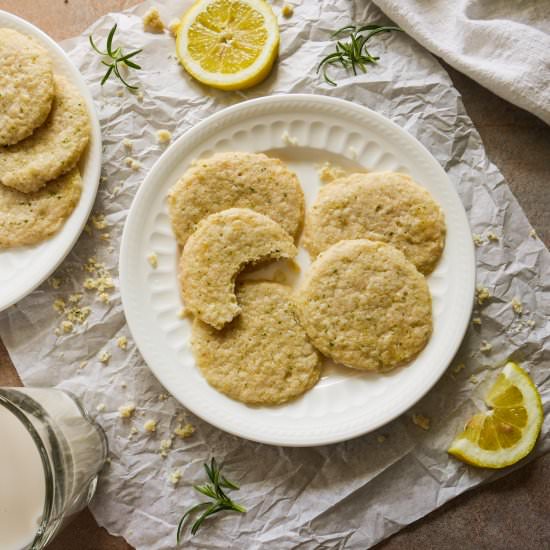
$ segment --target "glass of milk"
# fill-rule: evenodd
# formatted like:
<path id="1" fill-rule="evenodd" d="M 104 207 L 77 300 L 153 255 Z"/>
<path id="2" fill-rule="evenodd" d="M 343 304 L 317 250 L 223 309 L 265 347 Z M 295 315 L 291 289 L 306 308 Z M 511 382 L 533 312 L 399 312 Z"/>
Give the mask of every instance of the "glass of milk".
<path id="1" fill-rule="evenodd" d="M 51 388 L 0 388 L 0 549 L 5 550 L 42 549 L 52 539 L 69 517 L 86 506 L 95 492 L 98 474 L 106 461 L 107 453 L 107 442 L 104 432 L 89 416 L 75 397 L 64 391 Z"/>

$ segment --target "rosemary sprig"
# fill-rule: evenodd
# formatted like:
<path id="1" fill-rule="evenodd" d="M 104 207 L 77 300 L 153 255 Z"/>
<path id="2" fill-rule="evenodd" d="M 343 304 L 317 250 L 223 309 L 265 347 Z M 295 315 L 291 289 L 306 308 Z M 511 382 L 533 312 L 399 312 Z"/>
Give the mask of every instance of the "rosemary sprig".
<path id="1" fill-rule="evenodd" d="M 233 490 L 238 490 L 239 486 L 229 480 L 221 474 L 221 469 L 217 464 L 215 458 L 211 458 L 210 466 L 205 462 L 204 467 L 211 484 L 195 485 L 194 489 L 200 493 L 212 499 L 212 502 L 205 501 L 198 504 L 189 509 L 182 517 L 178 525 L 177 532 L 177 544 L 180 544 L 183 527 L 185 520 L 191 515 L 200 510 L 203 510 L 202 514 L 194 522 L 190 531 L 194 536 L 206 518 L 225 510 L 243 513 L 247 512 L 245 508 L 233 502 L 224 491 L 224 489 Z"/>
<path id="2" fill-rule="evenodd" d="M 127 54 L 125 54 L 120 46 L 114 49 L 112 44 L 115 33 L 117 29 L 117 23 L 111 29 L 108 35 L 106 43 L 106 51 L 99 50 L 90 34 L 89 41 L 93 50 L 103 57 L 101 63 L 107 67 L 107 70 L 101 81 L 102 87 L 113 73 L 129 90 L 136 90 L 139 86 L 130 85 L 123 77 L 120 72 L 119 63 L 133 69 L 140 70 L 141 66 L 130 60 L 142 51 L 142 49 L 135 50 Z M 104 59 L 108 58 L 109 62 Z"/>
<path id="3" fill-rule="evenodd" d="M 363 72 L 367 72 L 366 65 L 369 63 L 376 64 L 379 58 L 370 54 L 367 48 L 367 42 L 374 36 L 380 33 L 395 31 L 403 31 L 398 27 L 370 24 L 361 26 L 349 25 L 345 26 L 331 34 L 331 38 L 336 38 L 342 36 L 346 36 L 349 40 L 345 42 L 341 40 L 337 40 L 336 45 L 336 50 L 322 59 L 317 68 L 317 74 L 321 71 L 326 82 L 336 87 L 336 82 L 329 77 L 327 73 L 328 68 L 333 65 L 339 64 L 347 69 L 351 68 L 355 76 L 358 68 Z"/>

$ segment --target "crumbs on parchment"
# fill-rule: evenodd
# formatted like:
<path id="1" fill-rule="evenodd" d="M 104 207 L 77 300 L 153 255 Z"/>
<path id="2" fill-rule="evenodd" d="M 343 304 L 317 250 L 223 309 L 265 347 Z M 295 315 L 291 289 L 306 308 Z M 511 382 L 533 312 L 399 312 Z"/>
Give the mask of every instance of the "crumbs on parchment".
<path id="1" fill-rule="evenodd" d="M 169 475 L 169 480 L 170 482 L 174 487 L 177 486 L 180 481 L 182 477 L 180 470 L 176 469 L 172 471 L 171 471 Z"/>
<path id="2" fill-rule="evenodd" d="M 158 9 L 152 6 L 144 15 L 142 20 L 143 22 L 143 27 L 145 31 L 150 32 L 156 33 L 160 33 L 164 31 L 165 26 L 160 16 Z"/>
<path id="3" fill-rule="evenodd" d="M 187 438 L 191 436 L 195 433 L 196 429 L 192 424 L 188 423 L 182 424 L 180 422 L 174 431 L 175 436 L 176 436 L 183 439 Z"/>
<path id="4" fill-rule="evenodd" d="M 519 299 L 520 298 L 514 297 L 511 302 L 512 307 L 515 313 L 519 315 L 523 315 L 523 305 Z"/>
<path id="5" fill-rule="evenodd" d="M 169 142 L 172 138 L 172 133 L 169 131 L 165 129 L 161 129 L 156 132 L 157 141 L 161 144 L 165 144 Z"/>
<path id="6" fill-rule="evenodd" d="M 476 289 L 476 298 L 477 302 L 479 305 L 483 305 L 492 296 L 487 287 L 482 287 L 478 286 Z"/>
<path id="7" fill-rule="evenodd" d="M 281 12 L 284 18 L 290 18 L 294 15 L 294 10 L 293 6 L 287 3 L 283 5 Z"/>
<path id="8" fill-rule="evenodd" d="M 118 408 L 120 418 L 125 418 L 123 419 L 131 418 L 135 412 L 136 408 L 135 404 L 133 403 L 129 403 L 127 404 L 119 407 L 119 410 Z"/>
<path id="9" fill-rule="evenodd" d="M 157 421 L 152 419 L 148 419 L 144 424 L 144 430 L 149 433 L 153 433 L 156 432 L 157 426 Z"/>
<path id="10" fill-rule="evenodd" d="M 98 354 L 98 358 L 100 362 L 106 365 L 108 364 L 112 356 L 111 352 L 107 351 L 108 350 L 103 350 Z"/>
<path id="11" fill-rule="evenodd" d="M 180 19 L 175 18 L 170 21 L 168 25 L 168 28 L 170 32 L 173 37 L 176 37 L 181 23 Z"/>
<path id="12" fill-rule="evenodd" d="M 426 431 L 430 429 L 431 420 L 429 417 L 419 414 L 413 414 L 412 419 L 413 423 L 417 426 Z"/>
<path id="13" fill-rule="evenodd" d="M 128 341 L 127 338 L 128 337 L 122 336 L 118 338 L 116 342 L 118 347 L 123 350 L 127 350 Z"/>

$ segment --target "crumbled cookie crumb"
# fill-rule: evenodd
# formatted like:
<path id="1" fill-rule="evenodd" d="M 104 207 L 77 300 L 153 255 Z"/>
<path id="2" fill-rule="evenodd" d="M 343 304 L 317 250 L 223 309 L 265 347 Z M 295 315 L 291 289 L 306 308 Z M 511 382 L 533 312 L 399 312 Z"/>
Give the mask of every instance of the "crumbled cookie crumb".
<path id="1" fill-rule="evenodd" d="M 83 285 L 86 290 L 95 290 L 98 296 L 110 289 L 114 288 L 113 280 L 104 263 L 98 262 L 93 257 L 88 259 L 88 261 L 84 266 L 84 270 L 92 274 L 93 276 L 86 279 Z"/>
<path id="2" fill-rule="evenodd" d="M 98 355 L 99 361 L 104 364 L 108 364 L 112 356 L 112 355 L 109 351 L 105 350 L 102 350 Z"/>
<path id="3" fill-rule="evenodd" d="M 170 449 L 171 449 L 173 443 L 172 439 L 162 439 L 160 443 L 159 454 L 160 454 L 162 458 L 166 458 Z"/>
<path id="4" fill-rule="evenodd" d="M 154 7 L 152 7 L 145 13 L 142 20 L 144 30 L 148 32 L 158 33 L 163 32 L 165 26 L 160 16 L 158 9 Z"/>
<path id="5" fill-rule="evenodd" d="M 169 480 L 170 482 L 174 487 L 177 486 L 180 481 L 182 477 L 182 475 L 180 471 L 176 469 L 169 473 Z"/>
<path id="6" fill-rule="evenodd" d="M 522 315 L 523 311 L 523 306 L 519 298 L 515 297 L 514 297 L 511 302 L 512 307 L 515 313 L 519 315 Z"/>
<path id="7" fill-rule="evenodd" d="M 413 423 L 422 429 L 426 431 L 430 429 L 431 419 L 423 415 L 417 414 L 413 414 L 412 419 Z"/>
<path id="8" fill-rule="evenodd" d="M 103 292 L 98 295 L 98 300 L 103 303 L 105 304 L 109 304 L 110 302 L 110 295 L 104 292 Z"/>
<path id="9" fill-rule="evenodd" d="M 453 374 L 457 374 L 461 372 L 465 367 L 465 364 L 463 363 L 458 363 L 452 367 L 452 372 Z"/>
<path id="10" fill-rule="evenodd" d="M 172 138 L 172 134 L 170 131 L 163 129 L 156 131 L 157 140 L 159 144 L 165 144 L 169 142 Z"/>
<path id="11" fill-rule="evenodd" d="M 168 28 L 172 36 L 176 37 L 181 23 L 182 22 L 178 19 L 173 19 L 168 23 Z"/>
<path id="12" fill-rule="evenodd" d="M 48 279 L 48 282 L 53 289 L 59 289 L 62 283 L 62 281 L 60 278 L 56 277 L 52 277 Z"/>
<path id="13" fill-rule="evenodd" d="M 64 300 L 62 299 L 57 299 L 53 302 L 53 306 L 52 306 L 57 313 L 62 314 L 65 312 L 66 304 Z"/>
<path id="14" fill-rule="evenodd" d="M 155 269 L 158 267 L 158 258 L 156 254 L 157 253 L 151 253 L 147 258 L 148 261 L 152 268 Z"/>
<path id="15" fill-rule="evenodd" d="M 481 326 L 482 322 L 480 317 L 474 317 L 472 320 L 472 324 L 477 326 Z"/>
<path id="16" fill-rule="evenodd" d="M 86 361 L 82 361 L 79 366 L 78 368 L 80 369 L 80 370 L 85 368 L 88 364 L 88 362 Z"/>
<path id="17" fill-rule="evenodd" d="M 74 327 L 73 323 L 69 321 L 62 321 L 61 326 L 62 331 L 65 333 L 70 333 L 73 331 Z"/>
<path id="18" fill-rule="evenodd" d="M 382 435 L 378 435 L 377 437 L 377 441 L 378 443 L 382 443 L 386 440 L 386 436 Z"/>
<path id="19" fill-rule="evenodd" d="M 97 405 L 96 410 L 99 412 L 104 412 L 106 409 L 106 405 L 103 403 L 101 403 Z"/>
<path id="20" fill-rule="evenodd" d="M 141 167 L 141 163 L 131 157 L 127 157 L 124 159 L 124 163 L 134 171 L 138 171 Z"/>
<path id="21" fill-rule="evenodd" d="M 475 384 L 478 383 L 478 379 L 475 375 L 471 375 L 469 379 L 471 383 Z"/>
<path id="22" fill-rule="evenodd" d="M 119 89 L 116 93 L 117 96 L 119 97 L 123 97 L 124 93 L 125 92 L 121 89 Z"/>
<path id="23" fill-rule="evenodd" d="M 536 233 L 535 229 L 532 228 L 529 233 L 529 235 L 531 238 L 535 238 L 537 237 L 537 233 Z"/>
<path id="24" fill-rule="evenodd" d="M 477 287 L 476 290 L 476 296 L 477 302 L 479 305 L 483 305 L 491 296 L 490 292 L 489 292 L 488 288 L 484 287 Z"/>
<path id="25" fill-rule="evenodd" d="M 178 424 L 178 425 L 174 431 L 174 434 L 179 437 L 183 439 L 187 438 L 193 435 L 196 429 L 195 428 L 192 424 L 188 423 L 184 424 Z"/>
<path id="26" fill-rule="evenodd" d="M 293 136 L 290 135 L 286 129 L 282 134 L 281 137 L 283 144 L 287 145 L 288 146 L 297 146 L 299 143 L 297 138 Z"/>
<path id="27" fill-rule="evenodd" d="M 92 223 L 94 227 L 94 228 L 99 230 L 104 229 L 107 225 L 107 223 L 104 215 L 102 214 L 98 214 L 96 215 L 92 215 L 91 218 Z"/>
<path id="28" fill-rule="evenodd" d="M 122 336 L 118 338 L 116 342 L 118 347 L 123 350 L 127 350 L 128 341 L 126 337 L 124 336 Z"/>
<path id="29" fill-rule="evenodd" d="M 156 432 L 157 424 L 158 423 L 154 420 L 150 419 L 144 423 L 144 430 L 149 433 L 153 433 Z"/>
<path id="30" fill-rule="evenodd" d="M 497 242 L 499 241 L 499 237 L 493 232 L 491 231 L 486 234 L 488 240 L 493 242 Z"/>
<path id="31" fill-rule="evenodd" d="M 292 17 L 294 13 L 294 9 L 292 5 L 288 4 L 284 4 L 281 11 L 283 17 L 288 18 Z"/>
<path id="32" fill-rule="evenodd" d="M 133 142 L 131 139 L 127 138 L 124 138 L 122 142 L 123 145 L 126 150 L 131 151 L 133 150 Z"/>
<path id="33" fill-rule="evenodd" d="M 169 397 L 169 395 L 165 393 L 160 393 L 158 396 L 158 400 L 162 402 L 163 401 L 167 400 Z"/>
<path id="34" fill-rule="evenodd" d="M 122 418 L 131 418 L 135 412 L 136 408 L 135 404 L 131 403 L 127 404 L 119 407 L 118 412 L 119 410 L 119 416 Z"/>
<path id="35" fill-rule="evenodd" d="M 480 234 L 474 233 L 473 232 L 472 237 L 473 241 L 476 247 L 477 245 L 478 247 L 484 244 L 484 242 L 483 238 Z"/>
<path id="36" fill-rule="evenodd" d="M 526 322 L 526 324 L 531 328 L 533 328 L 535 325 L 535 321 L 531 319 Z"/>
<path id="37" fill-rule="evenodd" d="M 488 342 L 485 340 L 483 340 L 480 346 L 480 351 L 484 353 L 489 353 L 492 349 L 492 345 Z"/>
<path id="38" fill-rule="evenodd" d="M 336 179 L 347 176 L 349 172 L 340 166 L 333 164 L 326 160 L 323 164 L 318 167 L 317 171 L 319 179 L 324 183 L 329 183 Z"/>

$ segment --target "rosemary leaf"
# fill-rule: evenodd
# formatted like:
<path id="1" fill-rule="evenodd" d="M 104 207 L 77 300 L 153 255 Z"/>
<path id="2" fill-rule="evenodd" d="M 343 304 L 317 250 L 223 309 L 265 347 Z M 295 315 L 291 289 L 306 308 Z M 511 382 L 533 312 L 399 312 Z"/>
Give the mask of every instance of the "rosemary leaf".
<path id="1" fill-rule="evenodd" d="M 117 23 L 111 28 L 106 41 L 106 51 L 101 50 L 94 41 L 92 35 L 89 36 L 89 41 L 93 50 L 103 58 L 101 63 L 107 67 L 107 70 L 101 81 L 102 87 L 113 73 L 129 90 L 135 90 L 139 88 L 128 83 L 122 75 L 120 71 L 120 64 L 135 70 L 140 70 L 141 66 L 130 60 L 142 51 L 141 49 L 135 50 L 125 55 L 121 47 L 113 48 L 113 41 L 117 28 Z"/>
<path id="2" fill-rule="evenodd" d="M 379 57 L 371 55 L 367 48 L 368 41 L 374 36 L 380 33 L 395 31 L 402 31 L 402 29 L 392 26 L 385 26 L 373 24 L 361 25 L 363 26 L 348 25 L 337 30 L 331 34 L 331 38 L 335 38 L 344 36 L 349 40 L 345 43 L 341 37 L 336 42 L 335 51 L 327 55 L 322 59 L 317 68 L 317 73 L 321 73 L 326 82 L 334 86 L 338 85 L 330 78 L 327 71 L 330 66 L 338 64 L 347 69 L 351 69 L 354 75 L 358 75 L 358 69 L 363 72 L 367 72 L 367 64 L 377 64 Z"/>
<path id="3" fill-rule="evenodd" d="M 194 536 L 207 518 L 217 513 L 224 511 L 232 511 L 240 513 L 245 513 L 246 509 L 240 505 L 233 502 L 223 489 L 232 490 L 238 490 L 239 486 L 229 480 L 221 474 L 221 468 L 217 465 L 216 461 L 213 457 L 210 463 L 203 464 L 210 483 L 194 486 L 195 490 L 211 499 L 211 502 L 202 502 L 192 507 L 184 513 L 179 522 L 176 535 L 177 540 L 177 544 L 180 544 L 184 525 L 187 518 L 196 513 L 203 510 L 191 527 L 191 532 Z"/>

